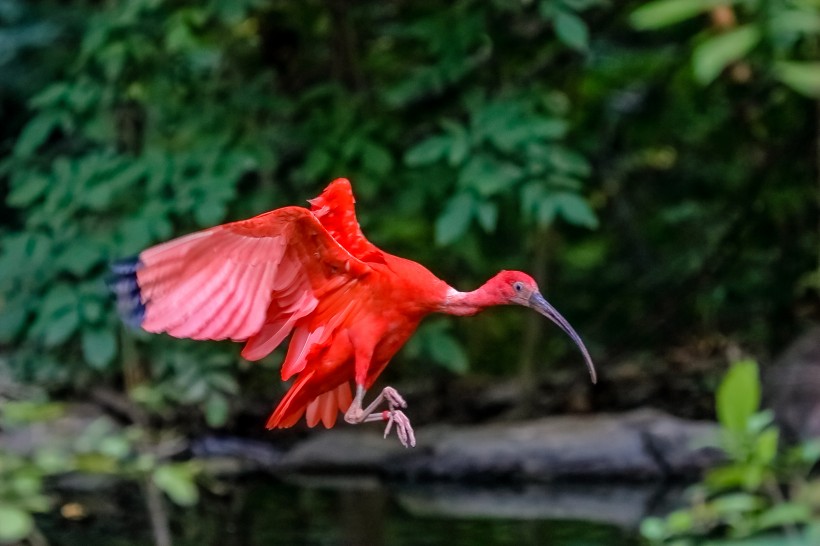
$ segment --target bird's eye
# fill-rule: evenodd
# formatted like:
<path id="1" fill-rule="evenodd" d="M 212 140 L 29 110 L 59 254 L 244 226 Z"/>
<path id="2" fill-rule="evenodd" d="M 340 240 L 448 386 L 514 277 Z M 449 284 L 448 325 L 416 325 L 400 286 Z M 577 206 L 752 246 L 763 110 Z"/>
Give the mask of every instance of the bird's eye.
<path id="1" fill-rule="evenodd" d="M 515 282 L 513 285 L 514 290 L 517 292 L 521 292 L 523 289 L 523 283 L 519 282 Z"/>

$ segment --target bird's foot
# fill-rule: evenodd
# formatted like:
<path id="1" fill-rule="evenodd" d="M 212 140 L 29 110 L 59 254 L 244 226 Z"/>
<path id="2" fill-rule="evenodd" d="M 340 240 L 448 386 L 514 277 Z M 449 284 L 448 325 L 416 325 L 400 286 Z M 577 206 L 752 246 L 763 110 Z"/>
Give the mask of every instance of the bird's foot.
<path id="1" fill-rule="evenodd" d="M 403 397 L 399 394 L 397 390 L 392 387 L 387 386 L 383 390 L 381 394 L 383 398 L 387 403 L 390 410 L 394 410 L 398 408 L 406 408 L 407 404 Z"/>
<path id="2" fill-rule="evenodd" d="M 396 428 L 396 432 L 400 442 L 405 448 L 410 447 L 415 447 L 416 442 L 413 428 L 408 417 L 400 410 L 391 410 L 383 412 L 383 419 L 387 421 L 384 436 L 386 439 L 395 423 Z"/>
<path id="3" fill-rule="evenodd" d="M 388 386 L 384 388 L 372 403 L 362 410 L 361 399 L 364 395 L 364 388 L 357 392 L 357 396 L 346 413 L 344 418 L 348 423 L 355 424 L 364 422 L 387 421 L 384 434 L 385 438 L 389 435 L 394 426 L 399 440 L 404 447 L 414 447 L 416 443 L 414 432 L 409 419 L 399 408 L 406 408 L 407 404 L 401 395 L 393 388 Z M 388 409 L 377 413 L 378 405 L 387 402 Z"/>

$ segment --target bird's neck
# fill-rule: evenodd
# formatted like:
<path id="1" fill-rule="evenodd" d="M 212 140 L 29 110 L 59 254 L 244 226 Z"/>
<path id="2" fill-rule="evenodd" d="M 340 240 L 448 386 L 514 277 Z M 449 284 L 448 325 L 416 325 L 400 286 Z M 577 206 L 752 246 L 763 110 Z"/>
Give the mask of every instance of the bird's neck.
<path id="1" fill-rule="evenodd" d="M 490 306 L 497 305 L 498 302 L 485 290 L 481 288 L 470 292 L 461 292 L 453 288 L 449 289 L 441 309 L 444 313 L 461 316 L 468 316 L 473 315 L 481 311 Z"/>

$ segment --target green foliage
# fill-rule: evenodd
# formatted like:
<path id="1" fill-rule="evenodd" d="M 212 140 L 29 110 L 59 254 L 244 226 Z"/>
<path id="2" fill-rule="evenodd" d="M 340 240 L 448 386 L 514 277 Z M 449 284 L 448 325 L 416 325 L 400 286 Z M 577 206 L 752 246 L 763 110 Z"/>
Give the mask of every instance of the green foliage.
<path id="1" fill-rule="evenodd" d="M 652 543 L 682 545 L 697 543 L 703 537 L 726 537 L 734 539 L 763 535 L 762 540 L 778 540 L 770 533 L 787 531 L 797 544 L 812 544 L 820 530 L 820 520 L 817 516 L 820 480 L 807 478 L 808 473 L 820 458 L 820 442 L 810 442 L 785 450 L 779 450 L 779 430 L 774 426 L 770 411 L 759 412 L 760 386 L 757 363 L 749 360 L 735 363 L 726 374 L 717 391 L 716 408 L 721 430 L 721 446 L 727 457 L 726 463 L 708 471 L 703 481 L 691 489 L 692 507 L 677 510 L 664 518 L 648 518 L 642 523 L 641 534 Z"/>
<path id="2" fill-rule="evenodd" d="M 779 2 L 765 3 L 736 0 L 732 2 L 725 2 L 709 0 L 656 0 L 641 6 L 631 14 L 631 22 L 635 28 L 643 30 L 654 30 L 678 23 L 716 8 L 724 10 L 723 21 L 714 25 L 718 28 L 725 27 L 717 33 L 708 33 L 695 39 L 692 61 L 696 80 L 703 84 L 709 84 L 722 73 L 726 67 L 740 60 L 759 60 L 750 54 L 762 40 L 766 41 L 768 62 L 773 64 L 773 69 L 766 70 L 777 80 L 799 93 L 816 98 L 820 97 L 820 86 L 816 85 L 817 81 L 815 61 L 820 53 L 818 42 L 820 38 L 820 12 L 815 2 L 801 0 L 790 0 Z M 736 26 L 735 17 L 737 13 L 749 23 Z"/>
<path id="3" fill-rule="evenodd" d="M 89 14 L 75 3 L 40 18 L 67 20 L 63 40 L 80 54 L 53 69 L 42 83 L 26 91 L 27 112 L 0 167 L 7 189 L 5 203 L 11 213 L 0 231 L 0 342 L 15 346 L 10 363 L 18 377 L 56 387 L 88 385 L 102 377 L 113 380 L 126 369 L 146 378 L 129 393 L 152 411 L 170 417 L 177 405 L 199 408 L 211 426 L 223 425 L 230 417 L 229 398 L 237 395 L 236 347 L 225 345 L 198 350 L 195 345 L 121 332 L 104 283 L 109 262 L 181 233 L 311 197 L 336 175 L 354 179 L 365 225 L 387 213 L 375 197 L 387 195 L 397 203 L 402 186 L 418 206 L 397 215 L 409 225 L 436 217 L 435 234 L 374 225 L 373 239 L 392 239 L 397 250 L 426 239 L 447 245 L 468 235 L 551 224 L 555 218 L 592 228 L 597 221 L 580 185 L 591 169 L 581 153 L 569 147 L 568 98 L 541 85 L 512 95 L 493 75 L 505 58 L 493 45 L 516 52 L 521 46 L 504 44 L 506 28 L 493 25 L 496 16 L 519 21 L 538 19 L 543 61 L 569 50 L 587 51 L 590 31 L 580 14 L 602 4 L 587 1 L 547 0 L 531 6 L 462 1 L 443 9 L 425 8 L 382 26 L 365 25 L 380 37 L 354 58 L 329 30 L 337 14 L 317 4 L 310 8 L 274 6 L 252 0 L 230 4 L 142 0 L 109 4 Z M 442 334 L 421 337 L 421 353 L 460 371 L 468 359 L 455 337 Z M 448 105 L 424 118 L 416 115 L 418 101 L 431 101 L 445 92 L 454 94 Z M 348 25 L 393 17 L 346 6 Z M 305 45 L 290 66 L 289 39 Z M 328 61 L 337 75 L 332 81 L 316 79 L 314 72 L 330 72 Z M 433 137 L 427 126 L 438 119 L 443 133 Z M 506 209 L 518 201 L 524 216 Z M 425 177 L 436 183 L 407 184 Z M 409 169 L 398 169 L 402 154 Z"/>
<path id="4" fill-rule="evenodd" d="M 345 175 L 354 181 L 364 232 L 386 250 L 418 260 L 459 288 L 472 288 L 501 267 L 541 271 L 564 314 L 581 319 L 583 338 L 612 354 L 661 349 L 713 330 L 774 351 L 791 334 L 815 280 L 816 230 L 812 157 L 814 130 L 803 96 L 817 96 L 817 3 L 794 0 L 773 3 L 682 0 L 624 3 L 578 0 L 417 2 L 370 5 L 310 1 L 297 3 L 137 0 L 90 7 L 84 2 L 34 3 L 9 0 L 0 14 L 10 45 L 0 56 L 0 107 L 4 116 L 0 155 L 0 343 L 15 377 L 61 391 L 124 384 L 130 395 L 163 419 L 190 408 L 213 427 L 230 423 L 237 393 L 252 391 L 258 374 L 239 374 L 236 345 L 194 344 L 122 331 L 104 284 L 108 263 L 170 237 L 314 196 L 332 178 Z M 509 315 L 422 331 L 415 348 L 397 359 L 427 359 L 461 370 L 466 360 L 474 370 L 509 373 L 510 347 L 518 347 L 523 317 Z M 729 6 L 737 22 L 721 28 L 712 22 L 712 9 Z M 747 79 L 720 77 L 725 68 L 750 66 Z M 691 49 L 696 78 L 680 61 L 681 44 Z M 534 350 L 560 357 L 553 346 L 539 340 Z M 663 32 L 631 32 L 630 25 Z"/>
<path id="5" fill-rule="evenodd" d="M 561 144 L 569 128 L 566 120 L 551 108 L 548 100 L 535 101 L 525 98 L 513 98 L 487 102 L 482 96 L 470 97 L 466 124 L 449 119 L 441 122 L 442 134 L 430 136 L 409 149 L 405 155 L 405 163 L 412 168 L 444 163 L 453 171 L 453 177 L 457 180 L 455 194 L 448 200 L 435 225 L 435 239 L 438 244 L 447 245 L 461 239 L 474 221 L 486 232 L 495 232 L 498 219 L 498 199 L 513 197 L 520 203 L 522 228 L 528 225 L 547 227 L 559 216 L 569 223 L 593 228 L 597 226 L 597 220 L 587 201 L 578 195 L 582 187 L 582 179 L 590 174 L 590 166 L 581 154 Z M 562 97 L 553 95 L 551 99 L 563 102 Z"/>
<path id="6" fill-rule="evenodd" d="M 70 473 L 103 474 L 143 483 L 149 479 L 175 503 L 182 506 L 191 506 L 198 501 L 199 493 L 196 483 L 202 467 L 194 461 L 180 462 L 167 461 L 161 454 L 161 445 L 172 443 L 174 439 L 167 432 L 158 438 L 148 429 L 136 426 L 121 428 L 107 418 L 99 418 L 89 422 L 76 437 L 62 437 L 37 446 L 28 453 L 16 453 L 0 448 L 0 543 L 13 543 L 31 536 L 35 531 L 34 514 L 51 510 L 53 502 L 46 485 L 48 478 Z M 5 401 L 0 409 L 0 430 L 11 432 L 19 427 L 35 422 L 54 421 L 65 416 L 62 405 L 46 402 L 22 401 Z M 56 425 L 51 430 L 60 431 Z"/>

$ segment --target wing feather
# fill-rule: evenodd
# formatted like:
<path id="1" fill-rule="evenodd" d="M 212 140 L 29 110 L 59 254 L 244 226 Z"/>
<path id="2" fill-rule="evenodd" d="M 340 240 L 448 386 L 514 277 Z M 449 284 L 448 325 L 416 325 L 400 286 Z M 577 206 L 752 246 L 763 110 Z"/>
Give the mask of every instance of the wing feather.
<path id="1" fill-rule="evenodd" d="M 136 274 L 141 301 L 145 308 L 142 328 L 152 332 L 166 332 L 172 336 L 199 339 L 218 339 L 249 340 L 242 354 L 257 359 L 269 353 L 284 340 L 299 320 L 314 311 L 320 296 L 334 291 L 370 272 L 369 266 L 356 258 L 335 241 L 310 211 L 299 207 L 285 207 L 242 221 L 219 226 L 184 236 L 148 249 L 140 254 Z M 294 354 L 307 352 L 322 332 L 306 337 L 306 345 Z"/>

